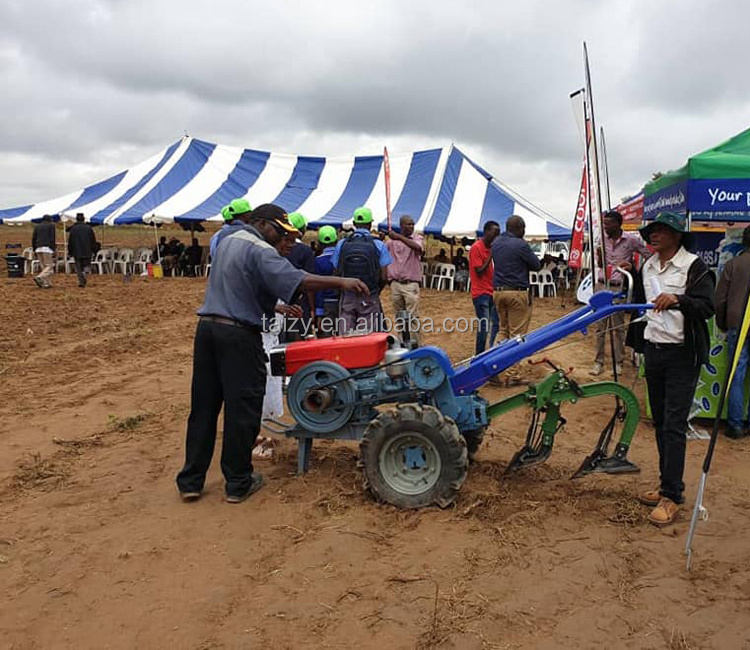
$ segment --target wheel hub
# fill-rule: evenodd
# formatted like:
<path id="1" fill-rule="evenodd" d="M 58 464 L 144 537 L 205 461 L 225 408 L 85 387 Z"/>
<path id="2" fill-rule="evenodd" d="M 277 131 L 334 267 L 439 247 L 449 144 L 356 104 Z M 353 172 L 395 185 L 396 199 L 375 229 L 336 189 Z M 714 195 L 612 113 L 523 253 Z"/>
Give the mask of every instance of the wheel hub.
<path id="1" fill-rule="evenodd" d="M 433 488 L 439 478 L 442 466 L 439 452 L 433 443 L 421 433 L 416 431 L 409 431 L 395 435 L 382 448 L 379 459 L 380 469 L 383 479 L 393 489 L 403 494 L 415 495 L 423 493 Z"/>

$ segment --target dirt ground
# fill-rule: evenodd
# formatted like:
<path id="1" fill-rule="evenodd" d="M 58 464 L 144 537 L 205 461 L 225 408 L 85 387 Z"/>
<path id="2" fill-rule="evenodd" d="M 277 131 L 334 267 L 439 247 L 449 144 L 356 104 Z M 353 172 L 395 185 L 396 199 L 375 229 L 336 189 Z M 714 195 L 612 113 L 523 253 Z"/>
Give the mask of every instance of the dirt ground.
<path id="1" fill-rule="evenodd" d="M 204 498 L 193 504 L 180 503 L 173 480 L 182 463 L 195 315 L 205 289 L 204 279 L 94 277 L 86 290 L 77 289 L 74 276 L 57 276 L 52 290 L 39 290 L 30 279 L 0 279 L 0 642 L 2 648 L 350 648 L 750 648 L 750 592 L 750 441 L 720 440 L 705 498 L 711 519 L 698 528 L 693 572 L 685 572 L 683 553 L 689 510 L 675 527 L 661 530 L 646 523 L 647 510 L 633 500 L 639 489 L 656 485 L 656 452 L 650 425 L 642 419 L 629 457 L 644 470 L 637 476 L 568 479 L 592 448 L 614 405 L 605 398 L 563 407 L 568 421 L 547 464 L 504 478 L 503 468 L 524 439 L 528 413 L 518 411 L 494 421 L 454 507 L 406 512 L 376 504 L 363 490 L 355 443 L 316 443 L 310 474 L 295 477 L 296 446 L 281 439 L 276 459 L 256 462 L 268 484 L 241 506 L 226 505 L 217 460 L 211 470 Z M 578 334 L 548 354 L 585 382 L 593 353 L 593 341 Z M 439 318 L 472 314 L 470 296 L 426 290 L 422 302 L 424 314 Z M 427 343 L 441 345 L 455 361 L 468 357 L 473 348 L 472 334 L 427 334 Z M 692 506 L 707 442 L 690 442 L 686 474 L 688 505 Z M 551 298 L 536 302 L 532 326 L 539 326 L 573 307 Z M 491 401 L 520 390 L 487 386 L 481 390 Z M 630 366 L 622 380 L 642 395 L 643 387 Z M 18 233 L 6 228 L 0 242 L 16 239 Z"/>

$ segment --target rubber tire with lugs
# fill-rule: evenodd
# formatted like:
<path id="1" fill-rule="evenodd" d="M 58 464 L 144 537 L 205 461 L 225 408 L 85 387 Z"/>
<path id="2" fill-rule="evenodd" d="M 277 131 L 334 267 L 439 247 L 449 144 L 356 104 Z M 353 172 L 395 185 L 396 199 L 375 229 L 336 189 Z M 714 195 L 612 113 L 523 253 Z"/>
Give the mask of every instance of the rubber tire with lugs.
<path id="1" fill-rule="evenodd" d="M 369 424 L 360 444 L 365 486 L 378 501 L 389 503 L 401 508 L 414 509 L 434 505 L 446 508 L 453 503 L 466 477 L 469 464 L 466 443 L 453 420 L 445 416 L 435 407 L 415 404 L 405 404 L 383 412 Z M 384 476 L 383 454 L 396 440 L 407 440 L 412 437 L 421 442 L 430 451 L 423 456 L 439 461 L 433 465 L 433 476 L 420 492 L 417 486 L 410 493 L 399 489 L 393 480 Z M 439 471 L 434 470 L 439 464 Z"/>

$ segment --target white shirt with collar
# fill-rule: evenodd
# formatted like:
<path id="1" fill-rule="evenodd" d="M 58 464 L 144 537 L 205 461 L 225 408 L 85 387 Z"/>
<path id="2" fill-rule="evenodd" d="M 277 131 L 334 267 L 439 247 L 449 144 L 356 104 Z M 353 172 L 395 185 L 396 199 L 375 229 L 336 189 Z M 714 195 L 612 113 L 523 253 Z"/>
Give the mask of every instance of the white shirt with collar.
<path id="1" fill-rule="evenodd" d="M 644 264 L 642 272 L 645 293 L 647 302 L 652 303 L 660 293 L 683 295 L 686 289 L 688 271 L 697 256 L 687 251 L 684 247 L 680 246 L 676 254 L 662 266 L 658 254 L 652 255 Z M 657 312 L 653 310 L 647 310 L 646 317 L 645 340 L 655 343 L 679 344 L 685 342 L 684 327 L 684 316 L 679 309 L 674 308 Z"/>

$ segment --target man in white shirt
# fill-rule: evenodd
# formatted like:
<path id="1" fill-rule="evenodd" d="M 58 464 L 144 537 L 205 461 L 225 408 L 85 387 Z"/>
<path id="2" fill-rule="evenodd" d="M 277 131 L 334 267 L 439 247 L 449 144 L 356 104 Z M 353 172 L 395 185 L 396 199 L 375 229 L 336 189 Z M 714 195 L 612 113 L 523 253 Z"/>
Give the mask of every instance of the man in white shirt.
<path id="1" fill-rule="evenodd" d="M 646 302 L 653 304 L 655 309 L 647 311 L 644 339 L 645 372 L 659 456 L 660 486 L 640 496 L 640 502 L 653 507 L 648 521 L 660 527 L 673 523 L 684 500 L 684 470 L 688 419 L 701 366 L 708 361 L 709 338 L 706 321 L 713 316 L 714 276 L 701 259 L 687 250 L 693 236 L 685 230 L 685 218 L 672 212 L 658 214 L 655 220 L 640 229 L 641 234 L 656 252 L 643 266 L 642 279 Z"/>

